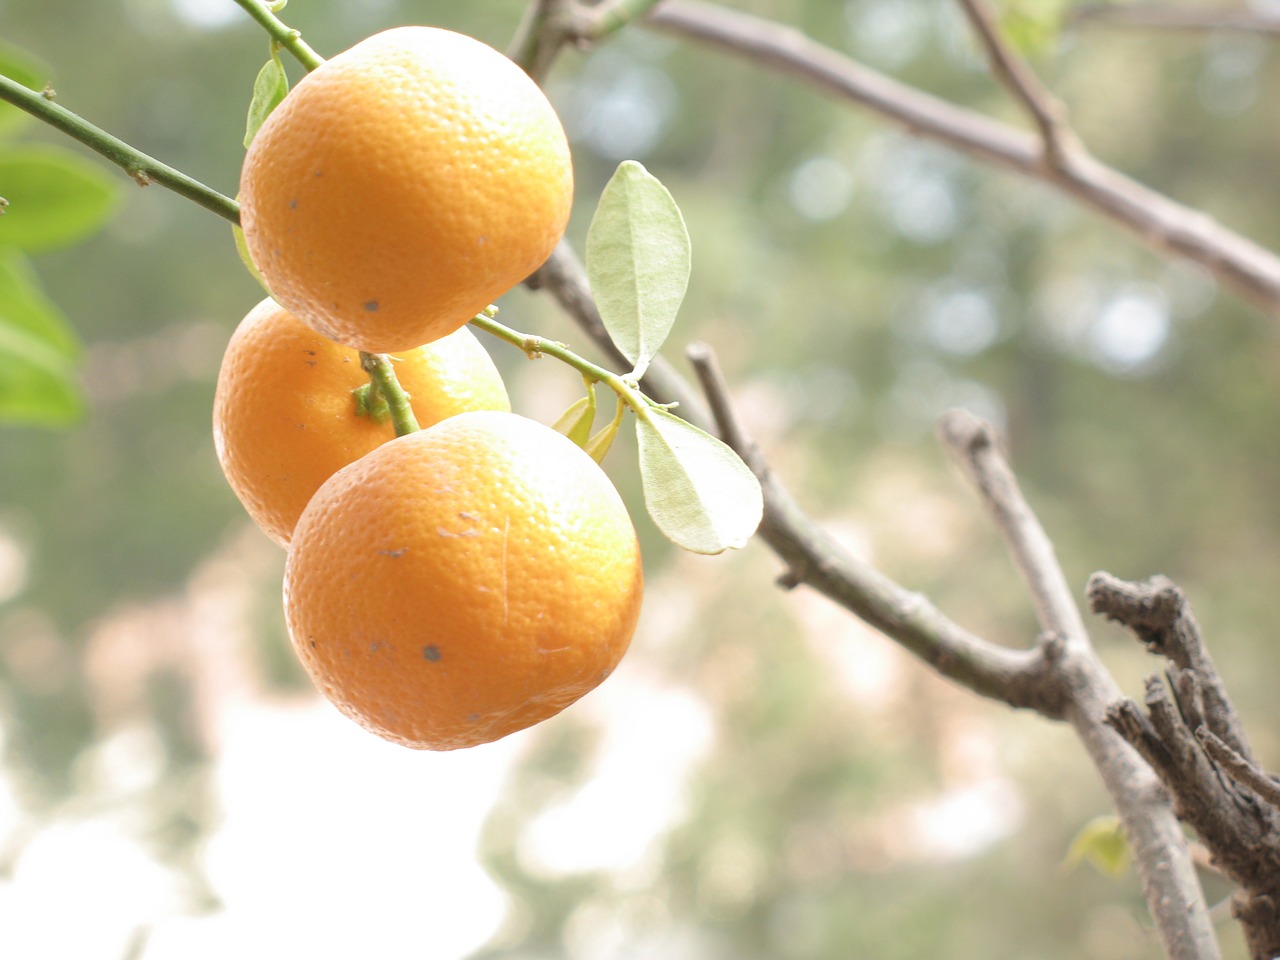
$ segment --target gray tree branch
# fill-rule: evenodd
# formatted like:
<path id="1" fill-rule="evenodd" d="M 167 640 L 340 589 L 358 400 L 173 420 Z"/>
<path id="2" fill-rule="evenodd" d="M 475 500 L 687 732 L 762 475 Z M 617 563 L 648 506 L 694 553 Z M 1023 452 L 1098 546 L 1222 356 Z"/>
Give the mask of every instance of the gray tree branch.
<path id="1" fill-rule="evenodd" d="M 1280 16 L 1259 11 L 1242 9 L 1202 8 L 1164 3 L 1133 3 L 1129 4 L 1087 4 L 1073 8 L 1067 16 L 1068 23 L 1083 25 L 1107 25 L 1138 28 L 1146 30 L 1155 29 L 1202 32 L 1207 31 L 1230 31 L 1280 36 Z"/>
<path id="2" fill-rule="evenodd" d="M 1067 122 L 1064 106 L 1041 82 L 1026 62 L 1006 41 L 1002 34 L 995 14 L 986 0 L 958 0 L 985 51 L 993 74 L 1023 107 L 1038 128 L 1044 149 L 1045 161 L 1054 169 L 1065 170 L 1083 149 Z"/>
<path id="3" fill-rule="evenodd" d="M 744 13 L 695 0 L 666 0 L 641 23 L 649 29 L 690 39 L 800 80 L 829 95 L 864 107 L 901 126 L 912 135 L 948 146 L 975 159 L 1048 184 L 1124 228 L 1148 246 L 1164 254 L 1187 258 L 1202 265 L 1224 284 L 1268 314 L 1280 318 L 1280 257 L 1212 220 L 1204 214 L 1157 193 L 1082 152 L 1062 169 L 1046 162 L 1041 138 L 925 93 L 868 68 L 788 27 Z"/>
<path id="4" fill-rule="evenodd" d="M 1212 663 L 1195 620 L 1181 592 L 1165 578 L 1157 577 L 1143 583 L 1130 583 L 1100 572 L 1091 578 L 1087 592 L 1094 610 L 1126 626 L 1153 652 L 1169 661 L 1167 684 L 1155 675 L 1146 680 L 1145 712 L 1131 700 L 1117 698 L 1108 709 L 1107 722 L 1146 758 L 1174 799 L 1175 808 L 1210 853 L 1214 867 L 1240 887 L 1232 899 L 1232 911 L 1241 923 L 1253 960 L 1271 960 L 1280 954 L 1280 821 L 1280 785 L 1253 762 L 1244 733 Z"/>
<path id="5" fill-rule="evenodd" d="M 1041 627 L 1048 636 L 1060 638 L 1061 650 L 1048 681 L 1058 686 L 1056 699 L 1089 753 L 1120 816 L 1152 914 L 1168 957 L 1181 959 L 1218 957 L 1218 949 L 1190 852 L 1168 798 L 1152 768 L 1107 723 L 1107 709 L 1121 694 L 1109 672 L 1097 657 L 1051 541 L 1026 499 L 990 425 L 964 411 L 951 411 L 939 421 L 939 435 L 967 478 L 975 487 L 1001 535 L 1032 600 Z"/>

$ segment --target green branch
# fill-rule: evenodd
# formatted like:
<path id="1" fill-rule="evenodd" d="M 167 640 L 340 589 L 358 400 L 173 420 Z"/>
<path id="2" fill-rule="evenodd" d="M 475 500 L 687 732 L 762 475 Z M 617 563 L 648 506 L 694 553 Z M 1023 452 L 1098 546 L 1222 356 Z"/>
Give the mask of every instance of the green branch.
<path id="1" fill-rule="evenodd" d="M 590 39 L 598 40 L 645 16 L 661 0 L 616 0 L 591 9 Z"/>
<path id="2" fill-rule="evenodd" d="M 263 27 L 275 42 L 288 51 L 310 72 L 326 61 L 303 40 L 299 31 L 289 26 L 276 17 L 270 5 L 259 0 L 235 0 L 256 22 Z"/>
<path id="3" fill-rule="evenodd" d="M 589 6 L 577 0 L 531 0 L 508 51 L 508 56 L 539 82 L 545 78 L 558 55 L 566 45 L 597 42 L 647 14 L 660 0 L 612 0 L 596 6 Z"/>
<path id="4" fill-rule="evenodd" d="M 470 320 L 470 324 L 517 347 L 533 360 L 543 356 L 552 356 L 580 372 L 589 383 L 597 382 L 602 383 L 614 391 L 620 399 L 641 416 L 646 416 L 652 403 L 636 386 L 618 374 L 589 361 L 570 350 L 565 344 L 522 333 L 500 323 L 486 312 Z M 496 312 L 496 307 L 489 310 Z"/>
<path id="5" fill-rule="evenodd" d="M 185 174 L 143 153 L 56 103 L 49 94 L 36 92 L 0 74 L 0 99 L 23 110 L 85 145 L 121 168 L 140 185 L 159 184 L 191 200 L 233 223 L 239 223 L 239 206 L 235 201 Z"/>

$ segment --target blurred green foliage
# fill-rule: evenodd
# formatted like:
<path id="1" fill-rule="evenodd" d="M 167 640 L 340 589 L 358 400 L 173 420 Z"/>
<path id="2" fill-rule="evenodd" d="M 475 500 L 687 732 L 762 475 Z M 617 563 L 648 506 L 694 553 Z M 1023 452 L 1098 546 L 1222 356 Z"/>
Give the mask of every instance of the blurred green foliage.
<path id="1" fill-rule="evenodd" d="M 778 77 L 635 28 L 591 51 L 565 53 L 548 85 L 573 139 L 580 201 L 569 235 L 581 250 L 591 206 L 620 159 L 638 158 L 673 191 L 692 232 L 694 277 L 669 350 L 698 338 L 714 344 L 773 466 L 807 506 L 965 624 L 1011 645 L 1027 643 L 1036 627 L 1008 562 L 931 439 L 931 422 L 948 405 L 965 405 L 1005 426 L 1013 460 L 1074 584 L 1099 567 L 1133 579 L 1163 571 L 1186 588 L 1263 759 L 1279 766 L 1275 584 L 1280 580 L 1280 325 L 1243 305 L 1193 265 L 1166 260 L 1040 185 L 982 168 Z M 609 924 L 662 957 L 1156 957 L 1135 879 L 1059 869 L 1073 838 L 1107 803 L 1069 733 L 974 700 L 909 665 L 888 713 L 851 697 L 818 654 L 846 641 L 839 628 L 817 638 L 806 599 L 769 588 L 778 566 L 758 545 L 711 568 L 677 556 L 642 528 L 654 597 L 691 596 L 697 609 L 657 647 L 631 656 L 707 706 L 716 737 L 694 772 L 684 813 L 643 880 L 592 873 L 549 874 L 518 852 L 531 821 L 576 793 L 600 744 L 584 720 L 555 725 L 523 765 L 491 819 L 484 855 L 511 898 L 511 921 L 482 957 L 602 956 Z M 63 431 L 0 427 L 0 541 L 16 559 L 0 566 L 0 699 L 6 761 L 33 815 L 75 794 L 78 765 L 118 719 L 94 653 L 108 625 L 140 605 L 186 595 L 215 557 L 238 557 L 247 521 L 217 473 L 208 416 L 221 345 L 260 292 L 239 263 L 226 225 L 177 197 L 115 177 L 124 198 L 105 230 L 78 245 L 33 258 L 46 301 L 13 251 L 0 251 L 0 311 L 26 302 L 47 318 L 66 314 L 82 345 L 87 415 Z M 1036 65 L 1098 157 L 1272 248 L 1280 248 L 1280 136 L 1269 92 L 1280 88 L 1280 55 L 1262 38 L 1239 34 L 1154 33 L 1093 27 L 1034 41 Z M 202 24 L 167 1 L 6 0 L 0 7 L 0 36 L 45 63 L 65 107 L 228 194 L 235 192 L 246 106 L 268 43 L 243 20 Z M 1018 123 L 1017 112 L 985 70 L 948 0 L 796 2 L 749 5 L 920 88 Z M 901 810 L 954 784 L 954 738 L 964 724 L 980 725 L 1022 800 L 1017 827 L 976 850 L 946 856 L 903 849 Z M 157 848 L 199 873 L 193 851 L 210 826 L 199 778 L 212 759 L 193 715 L 190 672 L 158 669 L 129 707 L 160 732 L 169 775 L 150 797 Z M 288 7 L 288 19 L 323 53 L 400 22 L 437 22 L 505 47 L 523 4 L 313 0 Z M 264 673 L 294 687 L 269 564 L 255 601 Z M 519 328 L 582 342 L 544 298 L 517 291 L 503 307 Z M 1154 667 L 1126 638 L 1100 623 L 1094 636 L 1128 692 Z M 493 352 L 516 386 L 517 409 L 538 410 L 553 374 L 497 347 Z M 29 123 L 16 136 L 6 112 L 0 161 L 37 142 L 88 155 Z M 46 341 L 63 358 L 76 350 L 61 324 L 48 320 Z M 634 477 L 614 475 L 640 517 Z"/>

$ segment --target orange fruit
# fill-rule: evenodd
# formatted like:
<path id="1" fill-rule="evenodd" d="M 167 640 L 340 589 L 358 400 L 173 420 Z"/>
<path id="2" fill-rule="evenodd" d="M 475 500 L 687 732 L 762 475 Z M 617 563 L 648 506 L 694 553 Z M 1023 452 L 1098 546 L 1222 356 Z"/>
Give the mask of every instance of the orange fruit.
<path id="1" fill-rule="evenodd" d="M 268 298 L 251 310 L 233 334 L 224 355 L 215 392 L 213 423 L 216 454 L 230 485 L 256 523 L 276 541 L 286 546 L 299 516 L 315 491 L 336 471 L 396 436 L 391 422 L 357 414 L 352 390 L 369 382 L 357 352 L 321 336 Z M 410 395 L 416 418 L 425 426 L 463 411 L 511 409 L 502 379 L 487 352 L 465 327 L 429 345 L 400 353 L 395 368 L 399 382 Z"/>
<path id="2" fill-rule="evenodd" d="M 250 255 L 277 300 L 328 337 L 369 352 L 393 352 L 421 345 L 455 330 L 537 269 L 550 254 L 565 230 L 572 200 L 573 174 L 566 137 L 554 110 L 538 86 L 512 61 L 479 41 L 451 31 L 426 27 L 402 27 L 376 34 L 322 64 L 299 82 L 261 126 L 247 151 L 240 183 L 241 220 Z"/>
<path id="3" fill-rule="evenodd" d="M 341 711 L 376 734 L 414 748 L 449 750 L 489 742 L 548 718 L 580 698 L 609 675 L 627 649 L 639 613 L 643 584 L 639 547 L 629 515 L 609 479 L 581 449 L 551 428 L 512 413 L 463 413 L 425 430 L 393 440 L 334 475 L 311 500 L 295 531 L 285 574 L 286 619 L 294 648 L 316 685 Z"/>

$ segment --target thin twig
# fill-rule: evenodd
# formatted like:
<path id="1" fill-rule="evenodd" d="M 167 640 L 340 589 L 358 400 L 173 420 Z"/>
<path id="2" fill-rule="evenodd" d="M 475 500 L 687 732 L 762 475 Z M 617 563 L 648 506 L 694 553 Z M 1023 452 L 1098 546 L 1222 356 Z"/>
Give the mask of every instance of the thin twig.
<path id="1" fill-rule="evenodd" d="M 1087 643 L 1086 632 L 1081 614 L 1056 556 L 1053 544 L 1023 496 L 1016 478 L 998 447 L 997 440 L 990 425 L 964 410 L 951 410 L 938 421 L 938 433 L 948 451 L 980 493 L 987 508 L 1003 537 L 1017 569 L 1030 593 L 1042 631 L 1064 637 L 1071 644 Z"/>
<path id="2" fill-rule="evenodd" d="M 1074 25 L 1095 25 L 1196 32 L 1211 31 L 1229 31 L 1280 36 L 1280 17 L 1258 11 L 1223 9 L 1198 9 L 1190 6 L 1169 4 L 1107 4 L 1084 4 L 1074 8 L 1067 14 L 1067 22 Z"/>
<path id="3" fill-rule="evenodd" d="M 1256 764 L 1245 758 L 1207 728 L 1202 726 L 1195 731 L 1197 737 L 1208 754 L 1238 783 L 1252 790 L 1280 811 L 1280 783 Z"/>
<path id="4" fill-rule="evenodd" d="M 1048 716 L 1060 715 L 1061 704 L 1053 701 L 1054 685 L 1045 682 L 1047 658 L 1044 650 L 1013 650 L 989 642 L 961 628 L 919 594 L 906 589 L 842 547 L 803 512 L 785 490 L 736 415 L 712 349 L 700 343 L 686 350 L 716 419 L 719 434 L 754 470 L 765 493 L 765 515 L 759 533 L 788 565 L 785 585 L 807 584 L 837 602 L 952 679 L 982 695 L 1020 707 L 1031 707 Z"/>
<path id="5" fill-rule="evenodd" d="M 1280 317 L 1280 256 L 1214 222 L 1204 214 L 1157 193 L 1088 156 L 1077 157 L 1065 171 L 1045 165 L 1040 138 L 932 96 L 872 70 L 790 28 L 745 13 L 693 0 L 667 0 L 641 22 L 648 28 L 698 41 L 776 72 L 795 77 L 830 95 L 865 107 L 903 126 L 912 135 L 940 143 L 978 160 L 1047 183 L 1122 226 L 1151 248 L 1200 263 L 1223 283 L 1271 315 Z"/>
<path id="6" fill-rule="evenodd" d="M 1083 148 L 1067 122 L 1063 105 L 1042 83 L 1027 63 L 1005 39 L 994 12 L 985 0 L 958 0 L 987 55 L 993 74 L 1021 104 L 1032 119 L 1040 133 L 1046 162 L 1056 169 L 1063 171 Z"/>
<path id="7" fill-rule="evenodd" d="M 191 200 L 234 224 L 239 223 L 239 207 L 235 201 L 185 174 L 145 154 L 57 103 L 48 95 L 30 90 L 10 78 L 0 75 L 0 99 L 20 108 L 83 144 L 119 167 L 141 186 L 159 184 Z"/>
<path id="8" fill-rule="evenodd" d="M 988 424 L 963 411 L 951 411 L 938 422 L 940 437 L 982 497 L 1028 589 L 1040 623 L 1048 635 L 1060 637 L 1064 650 L 1051 680 L 1063 687 L 1064 713 L 1091 756 L 1113 800 L 1131 846 L 1150 909 L 1170 958 L 1216 958 L 1217 948 L 1186 844 L 1157 776 L 1107 723 L 1107 706 L 1119 698 L 1119 690 L 1090 643 L 1082 618 L 1047 534 L 1020 491 L 1020 487 Z"/>
<path id="9" fill-rule="evenodd" d="M 298 30 L 291 28 L 277 17 L 268 4 L 260 0 L 234 0 L 237 4 L 243 8 L 249 16 L 261 25 L 271 38 L 282 47 L 290 52 L 308 71 L 313 70 L 324 62 L 324 58 L 306 43 Z"/>
<path id="10" fill-rule="evenodd" d="M 1121 624 L 1131 631 L 1153 652 L 1165 657 L 1180 670 L 1195 678 L 1203 719 L 1210 731 L 1251 762 L 1253 754 L 1243 727 L 1231 703 L 1190 606 L 1179 588 L 1165 577 L 1155 576 L 1144 582 L 1127 582 L 1100 570 L 1089 578 L 1086 593 L 1093 611 Z"/>

